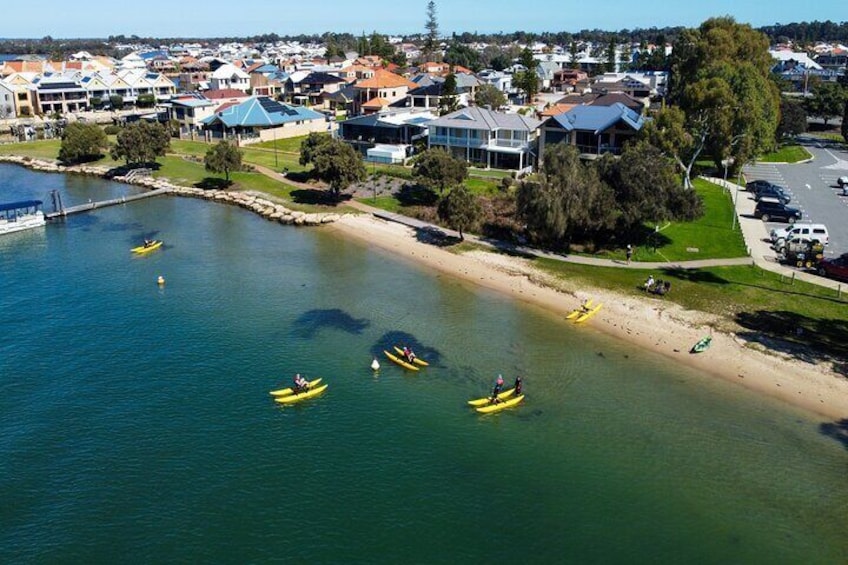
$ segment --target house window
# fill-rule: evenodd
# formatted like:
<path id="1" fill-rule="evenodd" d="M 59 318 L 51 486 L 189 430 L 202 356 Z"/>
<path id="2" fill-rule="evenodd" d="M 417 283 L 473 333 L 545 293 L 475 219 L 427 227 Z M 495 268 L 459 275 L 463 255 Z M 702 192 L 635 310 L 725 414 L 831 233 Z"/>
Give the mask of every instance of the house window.
<path id="1" fill-rule="evenodd" d="M 21 101 L 26 101 L 27 99 L 27 93 L 23 92 L 19 93 L 18 94 L 18 100 Z"/>

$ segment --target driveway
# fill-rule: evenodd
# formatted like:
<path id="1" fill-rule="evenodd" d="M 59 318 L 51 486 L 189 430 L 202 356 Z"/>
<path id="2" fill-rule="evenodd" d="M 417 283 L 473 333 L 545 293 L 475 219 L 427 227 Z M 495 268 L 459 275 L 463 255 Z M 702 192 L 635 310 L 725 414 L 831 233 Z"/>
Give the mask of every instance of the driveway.
<path id="1" fill-rule="evenodd" d="M 848 251 L 848 197 L 842 196 L 836 182 L 837 177 L 848 175 L 848 152 L 843 147 L 813 138 L 800 138 L 801 142 L 813 156 L 813 160 L 807 163 L 789 164 L 777 164 L 761 163 L 744 167 L 744 173 L 747 180 L 763 179 L 782 186 L 788 190 L 792 198 L 791 205 L 799 208 L 805 213 L 802 221 L 825 224 L 828 228 L 830 243 L 826 249 L 825 256 L 837 256 Z M 769 223 L 767 227 L 768 232 L 773 227 L 787 224 Z M 751 198 L 750 193 L 740 192 L 739 198 Z"/>

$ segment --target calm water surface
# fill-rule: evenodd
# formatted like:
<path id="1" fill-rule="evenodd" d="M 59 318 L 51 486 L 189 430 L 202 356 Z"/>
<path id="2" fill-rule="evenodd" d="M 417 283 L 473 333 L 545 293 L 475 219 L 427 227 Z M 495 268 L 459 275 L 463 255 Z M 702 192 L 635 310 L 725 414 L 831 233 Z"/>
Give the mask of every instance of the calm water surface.
<path id="1" fill-rule="evenodd" d="M 267 222 L 242 210 L 195 200 L 162 197 L 69 218 L 65 223 L 0 239 L 0 562 L 406 562 L 839 563 L 848 560 L 845 448 L 818 431 L 821 420 L 597 334 L 591 327 L 572 328 L 546 313 L 401 262 L 320 229 L 294 229 Z M 41 197 L 58 188 L 70 203 L 130 193 L 131 188 L 97 180 L 35 173 L 0 165 L 0 201 Z M 497 372 L 509 378 L 526 375 L 527 400 L 519 409 L 482 418 L 469 411 L 464 401 L 485 394 Z M 267 394 L 299 370 L 331 384 L 325 396 L 296 406 L 277 407 Z M 433 365 L 413 377 L 386 361 L 376 375 L 367 366 L 384 347 L 407 340 Z M 164 239 L 166 247 L 145 257 L 133 257 L 128 250 L 146 236 Z"/>

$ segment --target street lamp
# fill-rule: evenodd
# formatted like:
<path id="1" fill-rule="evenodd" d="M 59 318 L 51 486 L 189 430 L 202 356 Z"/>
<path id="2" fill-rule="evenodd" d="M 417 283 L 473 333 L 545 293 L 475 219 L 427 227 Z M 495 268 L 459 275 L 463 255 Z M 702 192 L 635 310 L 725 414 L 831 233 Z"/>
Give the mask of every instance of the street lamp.
<path id="1" fill-rule="evenodd" d="M 277 138 L 276 133 L 276 128 L 273 128 L 273 145 L 274 149 L 275 165 L 275 172 L 278 168 L 278 159 L 276 142 Z"/>

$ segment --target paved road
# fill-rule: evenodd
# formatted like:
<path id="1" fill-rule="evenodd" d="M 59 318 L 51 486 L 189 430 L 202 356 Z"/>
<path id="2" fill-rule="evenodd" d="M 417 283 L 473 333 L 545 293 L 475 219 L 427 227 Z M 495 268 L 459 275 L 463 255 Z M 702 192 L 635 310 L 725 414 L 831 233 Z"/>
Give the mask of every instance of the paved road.
<path id="1" fill-rule="evenodd" d="M 836 183 L 838 177 L 848 175 L 848 151 L 838 146 L 810 138 L 803 138 L 802 142 L 813 156 L 813 160 L 807 163 L 791 164 L 772 164 L 764 163 L 745 167 L 744 172 L 747 180 L 763 179 L 782 186 L 788 190 L 792 197 L 792 205 L 799 207 L 804 213 L 804 221 L 825 224 L 828 228 L 830 243 L 826 250 L 826 256 L 837 256 L 848 251 L 848 197 L 842 195 Z M 769 230 L 775 226 L 786 226 L 778 223 L 768 225 Z M 751 197 L 746 193 L 740 192 L 739 196 Z"/>

